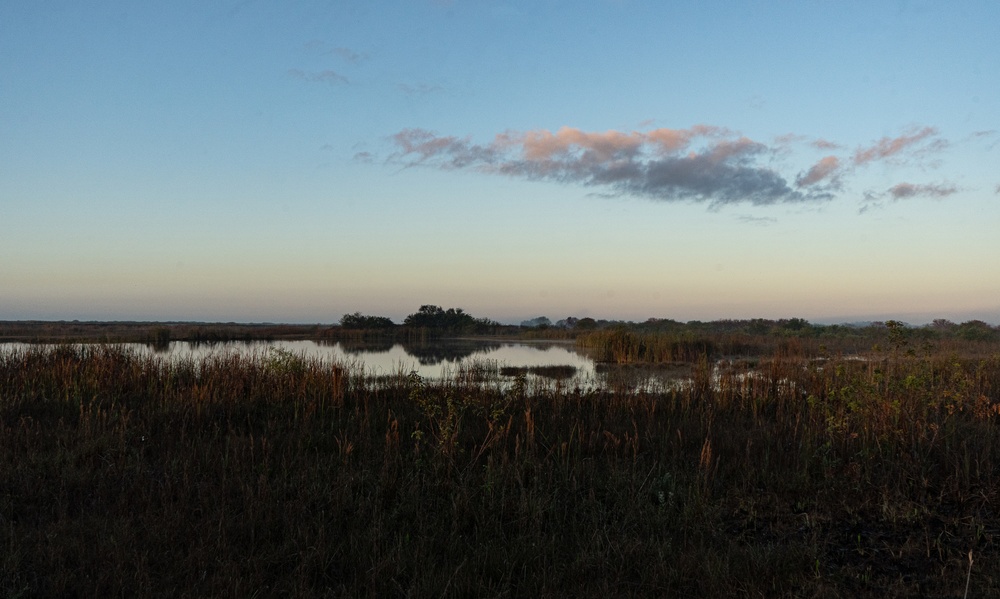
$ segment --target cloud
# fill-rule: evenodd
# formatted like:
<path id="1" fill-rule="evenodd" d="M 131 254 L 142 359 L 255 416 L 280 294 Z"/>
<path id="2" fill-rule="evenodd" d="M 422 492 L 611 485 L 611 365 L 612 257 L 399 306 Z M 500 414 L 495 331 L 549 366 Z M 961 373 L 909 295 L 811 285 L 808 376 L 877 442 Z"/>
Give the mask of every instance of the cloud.
<path id="1" fill-rule="evenodd" d="M 713 206 L 741 203 L 760 205 L 827 199 L 829 194 L 807 193 L 792 189 L 781 174 L 761 164 L 761 160 L 773 151 L 769 147 L 720 127 L 699 125 L 686 129 L 657 129 L 646 132 L 622 131 L 589 132 L 566 126 L 555 132 L 544 130 L 500 133 L 490 144 L 476 144 L 465 138 L 438 135 L 422 129 L 404 129 L 391 137 L 398 151 L 389 160 L 404 162 L 407 166 L 426 165 L 446 169 L 470 168 L 481 172 L 534 180 L 547 180 L 603 187 L 618 195 L 634 195 L 662 201 L 684 201 L 707 202 Z"/>
<path id="2" fill-rule="evenodd" d="M 333 54 L 350 63 L 358 64 L 368 59 L 368 55 L 363 53 L 359 53 L 345 47 L 337 47 L 332 49 L 329 53 Z"/>
<path id="3" fill-rule="evenodd" d="M 936 198 L 943 198 L 960 191 L 955 185 L 929 184 L 915 184 L 903 182 L 891 187 L 887 192 L 890 197 L 895 200 L 904 199 L 920 196 Z"/>
<path id="4" fill-rule="evenodd" d="M 884 199 L 887 198 L 893 202 L 918 197 L 928 197 L 936 199 L 944 198 L 959 192 L 960 188 L 951 184 L 918 184 L 903 182 L 895 185 L 881 193 L 870 190 L 864 192 L 862 203 L 858 213 L 862 214 L 874 209 L 880 209 L 884 207 Z"/>
<path id="5" fill-rule="evenodd" d="M 824 180 L 830 180 L 831 185 L 835 187 L 839 185 L 839 175 L 841 164 L 839 159 L 834 156 L 826 156 L 820 160 L 805 173 L 799 175 L 796 179 L 796 186 L 803 187 L 814 185 Z"/>
<path id="6" fill-rule="evenodd" d="M 998 184 L 995 189 L 995 193 L 998 194 L 1000 194 L 1000 184 Z"/>
<path id="7" fill-rule="evenodd" d="M 809 144 L 818 149 L 825 150 L 829 150 L 840 149 L 842 146 L 839 144 L 828 140 L 822 139 L 816 139 L 812 141 Z"/>
<path id="8" fill-rule="evenodd" d="M 441 86 L 423 83 L 411 85 L 403 83 L 397 84 L 397 88 L 408 95 L 424 95 L 443 90 Z"/>
<path id="9" fill-rule="evenodd" d="M 775 138 L 775 142 L 779 145 L 784 146 L 800 143 L 805 143 L 814 148 L 827 151 L 840 149 L 843 147 L 839 144 L 825 139 L 814 139 L 807 136 L 793 133 L 786 133 Z"/>
<path id="10" fill-rule="evenodd" d="M 982 142 L 985 146 L 986 150 L 992 151 L 1000 142 L 998 139 L 998 130 L 983 130 L 975 132 L 968 136 L 968 140 Z"/>
<path id="11" fill-rule="evenodd" d="M 939 133 L 935 127 L 924 127 L 920 129 L 914 129 L 907 133 L 894 138 L 884 137 L 869 147 L 858 148 L 853 157 L 853 163 L 860 166 L 871 162 L 888 159 L 907 153 L 911 153 L 920 150 L 924 152 L 941 150 L 948 145 L 946 141 L 939 139 L 932 139 Z M 930 142 L 921 147 L 924 141 Z"/>
<path id="12" fill-rule="evenodd" d="M 471 144 L 468 139 L 460 139 L 456 137 L 439 137 L 429 131 L 414 128 L 403 130 L 391 137 L 399 149 L 400 156 L 415 157 L 408 165 L 410 166 L 431 161 L 441 168 L 450 169 L 464 168 L 470 166 L 480 166 L 494 162 L 494 153 L 492 149 Z"/>
<path id="13" fill-rule="evenodd" d="M 368 60 L 369 54 L 357 52 L 347 47 L 335 47 L 330 49 L 327 42 L 317 39 L 313 39 L 304 44 L 305 50 L 312 54 L 323 55 L 334 55 L 349 63 L 355 64 L 359 64 Z"/>
<path id="14" fill-rule="evenodd" d="M 641 134 L 610 131 L 599 133 L 588 133 L 575 128 L 563 127 L 554 134 L 546 130 L 530 131 L 520 136 L 508 136 L 504 138 L 505 143 L 521 143 L 524 156 L 528 160 L 540 162 L 566 159 L 578 149 L 583 160 L 590 162 L 606 161 L 618 156 L 634 156 L 645 141 Z"/>
<path id="15" fill-rule="evenodd" d="M 315 72 L 308 72 L 298 69 L 290 69 L 286 72 L 294 78 L 310 82 L 323 82 L 331 84 L 345 84 L 349 82 L 347 78 L 331 70 L 326 70 Z"/>
<path id="16" fill-rule="evenodd" d="M 749 215 L 741 215 L 736 218 L 740 223 L 750 224 L 758 226 L 767 226 L 776 223 L 777 219 L 773 217 L 756 217 Z"/>
<path id="17" fill-rule="evenodd" d="M 763 205 L 814 202 L 832 199 L 858 170 L 880 161 L 896 167 L 927 165 L 926 156 L 950 146 L 934 127 L 914 127 L 897 136 L 887 136 L 851 151 L 842 144 L 830 140 L 791 133 L 774 138 L 769 144 L 757 141 L 725 127 L 701 124 L 685 128 L 590 131 L 566 126 L 554 131 L 546 129 L 501 132 L 485 143 L 417 128 L 404 129 L 390 137 L 394 151 L 385 161 L 410 167 L 421 166 L 450 170 L 462 169 L 514 178 L 552 181 L 598 188 L 589 194 L 604 197 L 632 196 L 667 202 L 680 201 L 707 203 L 711 207 L 736 204 Z M 918 184 L 903 182 L 883 191 L 865 191 L 861 212 L 880 207 L 885 203 L 913 197 L 945 198 L 961 190 L 950 184 Z M 796 174 L 787 170 L 793 146 L 811 153 L 826 150 Z M 987 137 L 994 132 L 979 132 L 977 137 Z"/>

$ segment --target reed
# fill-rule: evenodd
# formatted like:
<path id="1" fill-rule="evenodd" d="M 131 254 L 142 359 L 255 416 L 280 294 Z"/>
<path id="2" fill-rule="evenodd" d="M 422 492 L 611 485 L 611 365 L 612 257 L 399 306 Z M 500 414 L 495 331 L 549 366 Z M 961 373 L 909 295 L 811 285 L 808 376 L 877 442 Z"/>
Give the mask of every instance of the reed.
<path id="1" fill-rule="evenodd" d="M 320 362 L 285 352 L 216 355 L 203 361 L 166 361 L 111 345 L 20 349 L 0 355 L 0 593 L 10 596 L 607 596 L 955 596 L 968 586 L 973 597 L 1000 594 L 1000 520 L 996 508 L 1000 486 L 1000 353 L 984 356 L 931 350 L 913 355 L 889 350 L 823 360 L 779 353 L 722 363 L 701 352 L 689 383 L 657 393 L 631 388 L 584 391 L 519 378 L 502 384 L 497 364 L 481 363 L 437 382 L 410 375 L 373 378 L 358 365 Z"/>

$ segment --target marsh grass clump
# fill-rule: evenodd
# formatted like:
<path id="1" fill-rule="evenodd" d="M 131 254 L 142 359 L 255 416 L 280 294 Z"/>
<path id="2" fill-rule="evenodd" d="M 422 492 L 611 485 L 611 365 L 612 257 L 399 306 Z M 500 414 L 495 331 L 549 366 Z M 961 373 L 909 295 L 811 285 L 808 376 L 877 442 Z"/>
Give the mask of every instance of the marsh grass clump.
<path id="1" fill-rule="evenodd" d="M 1000 356 L 939 349 L 870 352 L 862 359 L 816 358 L 787 352 L 719 363 L 702 352 L 688 367 L 690 383 L 655 391 L 624 383 L 587 390 L 533 382 L 521 371 L 511 382 L 496 364 L 482 364 L 433 382 L 405 372 L 375 377 L 357 363 L 327 363 L 284 352 L 215 354 L 203 360 L 167 360 L 112 345 L 20 349 L 0 355 L 0 593 L 10 596 L 618 596 L 958 596 L 968 584 L 970 597 L 1000 594 L 1000 515 Z"/>
<path id="2" fill-rule="evenodd" d="M 578 336 L 576 342 L 578 346 L 595 351 L 595 360 L 620 364 L 638 362 L 650 363 L 671 362 L 694 362 L 702 356 L 714 357 L 718 350 L 716 341 L 706 337 L 698 338 L 689 334 L 651 333 L 634 331 L 622 328 L 595 331 Z"/>
<path id="3" fill-rule="evenodd" d="M 504 376 L 513 377 L 530 374 L 545 378 L 557 380 L 563 380 L 573 378 L 577 373 L 577 367 L 570 365 L 548 365 L 544 366 L 529 366 L 523 367 L 505 366 L 500 368 L 500 374 Z"/>

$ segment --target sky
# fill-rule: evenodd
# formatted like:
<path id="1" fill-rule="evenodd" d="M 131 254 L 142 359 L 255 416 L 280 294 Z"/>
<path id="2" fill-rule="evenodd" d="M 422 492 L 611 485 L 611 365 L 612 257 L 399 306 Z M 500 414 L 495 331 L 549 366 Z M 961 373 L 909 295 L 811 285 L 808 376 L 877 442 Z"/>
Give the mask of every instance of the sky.
<path id="1" fill-rule="evenodd" d="M 994 0 L 943 2 L 536 0 L 513 2 L 486 0 L 176 0 L 172 2 L 6 0 L 0 4 L 0 320 L 152 320 L 331 323 L 354 311 L 401 320 L 424 304 L 461 308 L 475 316 L 516 323 L 534 316 L 695 320 L 797 317 L 820 323 L 897 319 L 916 324 L 936 319 L 1000 321 L 1000 49 L 995 30 L 1000 8 Z"/>

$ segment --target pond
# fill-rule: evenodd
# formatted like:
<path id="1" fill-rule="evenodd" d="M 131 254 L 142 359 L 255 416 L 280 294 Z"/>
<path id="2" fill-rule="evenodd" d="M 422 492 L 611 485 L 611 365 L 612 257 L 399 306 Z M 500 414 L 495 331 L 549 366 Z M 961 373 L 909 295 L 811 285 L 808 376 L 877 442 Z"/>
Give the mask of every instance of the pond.
<path id="1" fill-rule="evenodd" d="M 424 379 L 440 380 L 476 364 L 494 366 L 503 378 L 510 380 L 522 373 L 536 383 L 560 384 L 566 387 L 662 388 L 672 386 L 690 375 L 686 369 L 650 369 L 596 363 L 588 353 L 571 342 L 544 342 L 477 339 L 451 339 L 412 343 L 389 342 L 381 343 L 361 342 L 267 341 L 203 343 L 175 341 L 163 346 L 129 343 L 119 345 L 142 354 L 151 354 L 167 360 L 193 359 L 197 361 L 210 356 L 235 352 L 243 354 L 266 356 L 269 352 L 286 351 L 304 358 L 328 362 L 348 363 L 364 369 L 365 373 L 376 377 L 415 372 Z M 0 354 L 31 345 L 23 343 L 0 343 Z"/>

